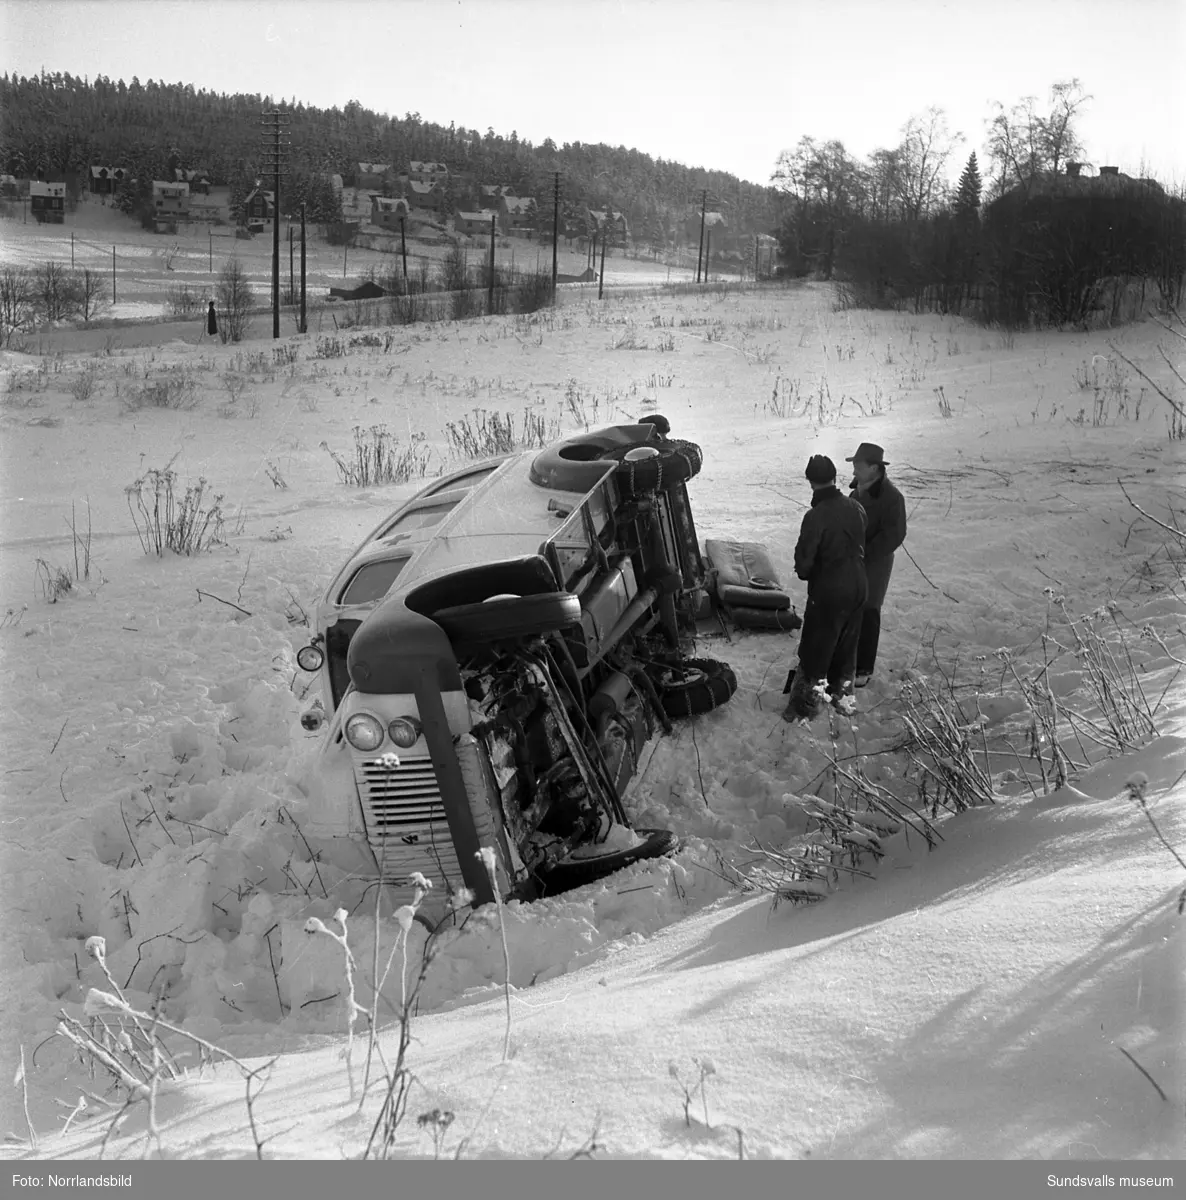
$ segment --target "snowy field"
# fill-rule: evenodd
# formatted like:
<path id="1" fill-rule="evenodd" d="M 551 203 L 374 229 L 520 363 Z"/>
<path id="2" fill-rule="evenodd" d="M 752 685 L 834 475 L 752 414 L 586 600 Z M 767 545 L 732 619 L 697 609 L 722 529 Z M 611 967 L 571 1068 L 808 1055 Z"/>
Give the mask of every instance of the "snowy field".
<path id="1" fill-rule="evenodd" d="M 842 462 L 863 439 L 883 444 L 910 518 L 885 607 L 879 668 L 850 723 L 791 727 L 778 718 L 795 636 L 747 633 L 704 640 L 697 652 L 729 661 L 741 684 L 731 703 L 661 741 L 629 799 L 637 824 L 673 827 L 687 840 L 679 855 L 505 914 L 510 1000 L 496 910 L 443 935 L 422 989 L 408 1060 L 416 1079 L 393 1148 L 398 1156 L 441 1156 L 563 1158 L 595 1141 L 599 1158 L 1182 1158 L 1184 1151 L 1182 868 L 1152 828 L 1186 857 L 1186 688 L 1182 543 L 1154 521 L 1184 525 L 1183 441 L 1169 438 L 1170 406 L 1119 355 L 1184 402 L 1158 347 L 1180 364 L 1182 341 L 1153 321 L 1109 333 L 1001 333 L 940 316 L 837 311 L 825 285 L 785 289 L 569 301 L 552 313 L 373 331 L 268 340 L 266 321 L 239 347 L 185 342 L 3 357 L 3 491 L 0 510 L 4 925 L 0 1055 L 6 1156 L 31 1156 L 19 1064 L 41 1158 L 140 1157 L 146 1150 L 144 1103 L 102 1145 L 120 1098 L 55 1029 L 63 1015 L 88 1024 L 87 990 L 112 986 L 84 944 L 103 936 L 111 976 L 134 1007 L 161 1001 L 166 1018 L 257 1067 L 276 1055 L 252 1109 L 268 1157 L 360 1156 L 381 1107 L 374 1089 L 360 1109 L 343 1060 L 347 1009 L 340 948 L 301 929 L 346 902 L 363 1004 L 372 975 L 373 902 L 308 857 L 301 834 L 317 740 L 298 724 L 309 682 L 294 663 L 317 593 L 364 534 L 420 484 L 347 489 L 327 449 L 352 458 L 352 428 L 377 426 L 431 448 L 430 473 L 448 464 L 446 426 L 480 410 L 536 415 L 558 432 L 661 412 L 706 454 L 690 490 L 699 535 L 764 541 L 802 610 L 791 554 L 809 495 L 802 468 L 814 452 Z M 908 828 L 833 882 L 826 902 L 801 908 L 740 884 L 761 845 L 792 848 L 809 835 L 808 798 L 834 796 L 832 760 L 919 804 L 918 777 L 902 747 L 908 698 L 927 688 L 957 698 L 987 761 L 994 803 L 939 817 L 933 849 Z M 1018 682 L 1043 674 L 1063 708 L 1100 720 L 1073 634 L 1091 629 L 1141 688 L 1159 734 L 1111 757 L 1084 731 L 1064 730 L 1071 782 L 1053 788 L 1049 744 L 1031 758 L 1031 717 Z M 160 1085 L 152 1153 L 175 1157 L 255 1157 L 240 1071 L 191 1055 L 186 1076 Z M 181 488 L 204 479 L 225 513 L 227 543 L 192 558 L 144 554 L 124 489 L 171 462 Z M 399 953 L 379 1044 L 394 1059 Z M 386 909 L 379 930 L 384 961 L 401 932 Z M 359 1083 L 367 1038 L 360 1020 L 350 1060 Z M 435 1110 L 456 1114 L 447 1129 L 416 1118 Z M 413 963 L 426 933 L 413 925 L 406 950 Z M 75 558 L 89 519 L 90 561 Z M 1126 785 L 1138 778 L 1148 816 Z M 62 571 L 77 581 L 54 600 Z"/>

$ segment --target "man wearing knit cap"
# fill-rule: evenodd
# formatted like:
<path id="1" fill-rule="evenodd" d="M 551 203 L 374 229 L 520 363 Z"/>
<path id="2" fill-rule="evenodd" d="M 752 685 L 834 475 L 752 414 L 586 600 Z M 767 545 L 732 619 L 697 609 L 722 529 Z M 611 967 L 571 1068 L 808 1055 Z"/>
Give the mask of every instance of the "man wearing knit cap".
<path id="1" fill-rule="evenodd" d="M 810 458 L 805 474 L 812 487 L 811 507 L 803 519 L 794 558 L 796 574 L 809 584 L 799 647 L 799 664 L 790 682 L 790 696 L 784 718 L 789 721 L 817 716 L 825 688 L 837 710 L 847 713 L 854 711 L 853 693 L 857 642 L 867 589 L 864 560 L 866 514 L 861 504 L 840 492 L 836 485 L 836 467 L 830 458 L 820 455 Z"/>
<path id="2" fill-rule="evenodd" d="M 895 552 L 905 540 L 907 523 L 905 503 L 902 495 L 886 476 L 886 464 L 883 448 L 872 443 L 862 442 L 853 456 L 845 459 L 854 465 L 850 496 L 862 505 L 866 514 L 865 563 L 868 585 L 868 596 L 863 610 L 857 648 L 855 685 L 863 688 L 873 673 L 876 661 L 881 625 L 880 616 L 892 570 Z"/>

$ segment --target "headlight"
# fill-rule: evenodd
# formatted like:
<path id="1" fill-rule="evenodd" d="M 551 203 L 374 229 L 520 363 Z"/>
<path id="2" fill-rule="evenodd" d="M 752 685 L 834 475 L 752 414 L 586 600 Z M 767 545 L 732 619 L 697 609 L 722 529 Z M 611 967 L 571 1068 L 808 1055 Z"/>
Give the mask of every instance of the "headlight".
<path id="1" fill-rule="evenodd" d="M 296 657 L 299 666 L 304 670 L 310 672 L 315 672 L 320 669 L 324 661 L 324 653 L 319 646 L 309 644 L 298 650 Z"/>
<path id="2" fill-rule="evenodd" d="M 383 726 L 377 718 L 369 714 L 361 713 L 350 717 L 345 724 L 345 735 L 349 743 L 357 750 L 367 752 L 374 751 L 383 743 L 385 734 Z"/>
<path id="3" fill-rule="evenodd" d="M 413 747 L 419 739 L 423 727 L 416 717 L 406 716 L 391 721 L 388 727 L 388 733 L 395 744 L 399 747 L 405 749 Z"/>

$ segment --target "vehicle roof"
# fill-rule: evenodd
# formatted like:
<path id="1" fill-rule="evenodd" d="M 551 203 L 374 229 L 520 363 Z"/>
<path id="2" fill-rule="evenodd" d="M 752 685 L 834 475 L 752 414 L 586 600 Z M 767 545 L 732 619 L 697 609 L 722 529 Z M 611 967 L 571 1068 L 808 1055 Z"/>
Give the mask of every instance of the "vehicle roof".
<path id="1" fill-rule="evenodd" d="M 598 456 L 605 450 L 654 440 L 655 434 L 651 425 L 628 425 L 578 434 L 544 448 L 472 463 L 430 483 L 393 512 L 373 530 L 336 575 L 325 596 L 332 606 L 362 564 L 398 558 L 410 558 L 387 595 L 397 594 L 433 578 L 478 565 L 536 555 L 572 511 L 617 468 L 614 462 Z M 393 528 L 411 513 L 445 503 L 456 497 L 456 505 L 437 523 L 404 531 Z M 491 472 L 470 486 L 465 478 L 485 471 Z"/>

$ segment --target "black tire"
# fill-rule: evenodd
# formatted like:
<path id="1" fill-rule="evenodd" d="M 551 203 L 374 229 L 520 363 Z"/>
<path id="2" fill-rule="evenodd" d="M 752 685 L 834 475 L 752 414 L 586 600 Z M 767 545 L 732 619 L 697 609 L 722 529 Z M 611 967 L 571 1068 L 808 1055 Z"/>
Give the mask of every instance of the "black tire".
<path id="1" fill-rule="evenodd" d="M 668 830 L 641 829 L 634 831 L 645 839 L 641 845 L 595 858 L 570 860 L 557 864 L 539 876 L 544 894 L 561 892 L 605 877 L 633 863 L 672 854 L 680 848 L 681 841 L 676 834 Z"/>
<path id="2" fill-rule="evenodd" d="M 433 614 L 431 619 L 442 628 L 452 642 L 470 644 L 532 636 L 580 625 L 581 611 L 579 598 L 565 591 L 493 600 L 444 608 Z"/>
<path id="3" fill-rule="evenodd" d="M 685 659 L 680 666 L 651 672 L 664 711 L 669 718 L 684 718 L 709 712 L 727 702 L 737 690 L 736 676 L 728 665 L 714 659 Z"/>
<path id="4" fill-rule="evenodd" d="M 620 462 L 615 477 L 624 496 L 628 497 L 670 488 L 686 482 L 700 471 L 702 464 L 702 453 L 699 446 L 691 442 L 678 439 L 670 439 L 656 447 L 657 455 L 636 461 L 625 461 L 624 456 L 633 446 L 610 455 Z"/>

